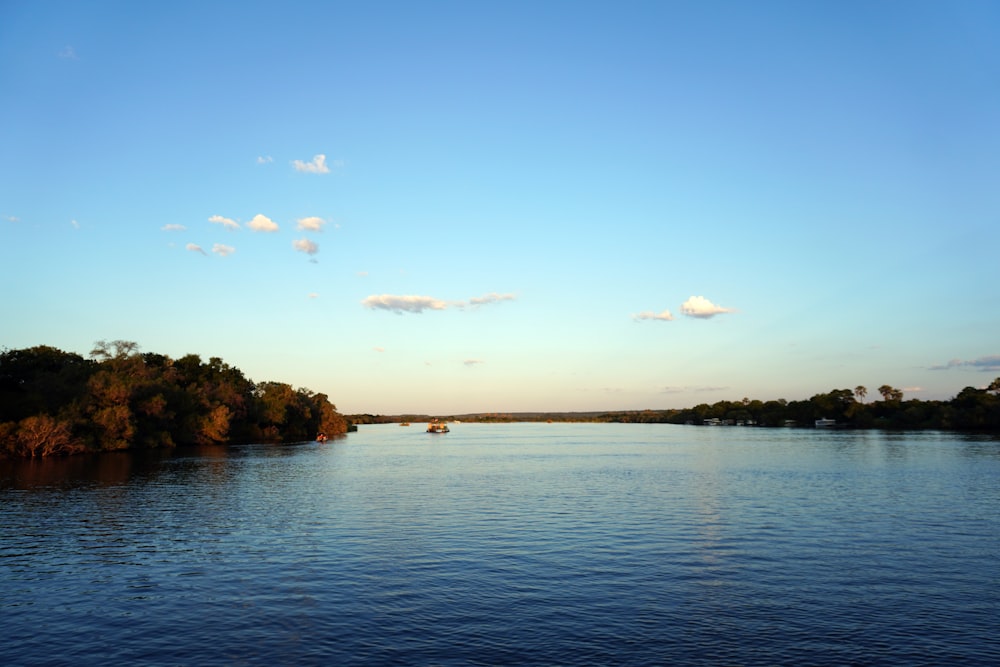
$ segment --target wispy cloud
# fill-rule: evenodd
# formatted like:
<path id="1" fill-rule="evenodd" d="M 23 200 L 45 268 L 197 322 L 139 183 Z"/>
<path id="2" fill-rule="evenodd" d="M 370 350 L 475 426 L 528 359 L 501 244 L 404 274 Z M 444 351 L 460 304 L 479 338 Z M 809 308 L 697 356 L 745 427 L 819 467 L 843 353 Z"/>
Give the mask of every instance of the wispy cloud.
<path id="1" fill-rule="evenodd" d="M 372 347 L 373 351 L 380 353 L 384 353 L 385 352 L 385 348 L 380 346 L 374 346 L 376 347 Z"/>
<path id="2" fill-rule="evenodd" d="M 326 156 L 323 154 L 316 154 L 310 162 L 304 162 L 300 160 L 294 160 L 293 165 L 296 171 L 308 173 L 324 174 L 329 173 L 330 169 L 326 164 Z"/>
<path id="3" fill-rule="evenodd" d="M 257 214 L 247 223 L 247 227 L 253 231 L 268 232 L 275 232 L 279 230 L 279 226 L 271 219 L 261 214 Z"/>
<path id="4" fill-rule="evenodd" d="M 322 218 L 314 216 L 299 219 L 297 222 L 297 229 L 301 230 L 321 232 L 323 227 L 327 222 Z"/>
<path id="5" fill-rule="evenodd" d="M 635 321 L 653 320 L 656 321 L 670 321 L 674 320 L 673 314 L 668 310 L 664 310 L 658 314 L 652 311 L 644 311 L 632 316 Z"/>
<path id="6" fill-rule="evenodd" d="M 80 224 L 76 219 L 72 219 L 70 222 L 71 226 L 75 229 L 79 229 L 80 228 Z"/>
<path id="7" fill-rule="evenodd" d="M 967 360 L 953 359 L 942 365 L 931 366 L 929 370 L 969 369 L 984 372 L 1000 372 L 1000 355 L 989 355 L 972 360 Z"/>
<path id="8" fill-rule="evenodd" d="M 207 220 L 212 223 L 221 225 L 228 230 L 236 230 L 240 229 L 240 224 L 233 219 L 224 217 L 220 215 L 213 215 Z"/>
<path id="9" fill-rule="evenodd" d="M 506 301 L 513 301 L 516 297 L 512 294 L 503 294 L 492 292 L 482 296 L 469 299 L 469 305 L 476 306 L 498 303 Z"/>
<path id="10" fill-rule="evenodd" d="M 257 164 L 262 164 L 260 165 L 266 164 L 273 163 L 274 159 L 270 156 L 258 156 L 256 160 Z"/>
<path id="11" fill-rule="evenodd" d="M 661 393 L 672 394 L 689 392 L 696 393 L 708 393 L 728 390 L 730 388 L 726 386 L 666 386 L 661 389 Z"/>
<path id="12" fill-rule="evenodd" d="M 186 226 L 179 224 L 167 224 L 160 228 L 163 231 L 183 231 L 187 229 Z"/>
<path id="13" fill-rule="evenodd" d="M 78 57 L 73 46 L 68 45 L 58 52 L 58 57 L 62 59 L 77 60 Z"/>
<path id="14" fill-rule="evenodd" d="M 293 248 L 297 251 L 305 253 L 309 255 L 315 255 L 319 249 L 316 243 L 308 239 L 299 239 L 292 242 Z"/>
<path id="15" fill-rule="evenodd" d="M 707 319 L 716 315 L 735 312 L 733 309 L 718 306 L 702 296 L 690 296 L 681 306 L 681 312 L 685 315 L 696 318 Z"/>
<path id="16" fill-rule="evenodd" d="M 189 243 L 184 247 L 189 251 L 196 252 L 201 254 L 207 256 L 207 253 L 198 245 L 193 243 Z"/>
<path id="17" fill-rule="evenodd" d="M 467 359 L 463 361 L 464 366 L 470 367 L 483 364 L 486 362 L 480 359 Z"/>
<path id="18" fill-rule="evenodd" d="M 429 296 L 407 295 L 394 295 L 384 294 L 382 295 L 373 295 L 366 298 L 361 302 L 364 306 L 374 310 L 386 310 L 400 314 L 405 313 L 420 313 L 426 310 L 443 310 L 447 308 L 447 303 Z"/>
<path id="19" fill-rule="evenodd" d="M 388 310 L 401 314 L 406 312 L 420 313 L 426 310 L 444 310 L 450 307 L 463 309 L 469 306 L 476 307 L 484 305 L 513 300 L 517 297 L 511 294 L 489 293 L 480 297 L 475 297 L 465 301 L 447 301 L 427 296 L 405 295 L 372 295 L 363 300 L 362 304 L 369 308 Z"/>
<path id="20" fill-rule="evenodd" d="M 235 248 L 231 246 L 226 245 L 219 243 L 215 243 L 212 248 L 212 252 L 224 257 L 232 254 L 235 252 Z"/>
<path id="21" fill-rule="evenodd" d="M 312 292 L 308 294 L 308 298 L 312 299 L 316 299 L 319 298 L 319 294 L 315 292 Z"/>
<path id="22" fill-rule="evenodd" d="M 19 222 L 21 220 L 17 216 L 9 215 L 10 216 L 6 216 L 6 220 L 13 223 Z"/>

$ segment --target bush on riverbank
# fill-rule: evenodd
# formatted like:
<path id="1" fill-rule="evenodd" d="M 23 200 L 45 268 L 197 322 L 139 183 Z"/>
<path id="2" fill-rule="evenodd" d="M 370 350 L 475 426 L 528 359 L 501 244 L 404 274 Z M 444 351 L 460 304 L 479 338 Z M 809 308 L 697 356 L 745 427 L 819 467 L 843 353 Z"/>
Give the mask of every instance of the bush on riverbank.
<path id="1" fill-rule="evenodd" d="M 345 433 L 353 428 L 323 394 L 277 382 L 254 383 L 215 356 L 206 363 L 193 353 L 176 360 L 160 354 L 140 353 L 137 344 L 125 341 L 98 342 L 88 358 L 46 346 L 0 352 L 0 457 L 36 457 L 124 449 L 170 447 L 178 445 L 257 441 L 274 442 L 313 439 L 319 431 L 330 436 Z"/>

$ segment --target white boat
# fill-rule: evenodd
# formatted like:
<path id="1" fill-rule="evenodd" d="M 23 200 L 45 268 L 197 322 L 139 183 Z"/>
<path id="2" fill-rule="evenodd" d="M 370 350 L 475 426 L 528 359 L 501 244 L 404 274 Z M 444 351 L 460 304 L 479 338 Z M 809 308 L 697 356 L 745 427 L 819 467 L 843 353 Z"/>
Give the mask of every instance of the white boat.
<path id="1" fill-rule="evenodd" d="M 827 428 L 834 427 L 838 424 L 835 419 L 822 418 L 815 420 L 815 428 Z"/>
<path id="2" fill-rule="evenodd" d="M 450 431 L 446 423 L 435 420 L 428 424 L 427 431 L 429 433 L 446 433 Z"/>

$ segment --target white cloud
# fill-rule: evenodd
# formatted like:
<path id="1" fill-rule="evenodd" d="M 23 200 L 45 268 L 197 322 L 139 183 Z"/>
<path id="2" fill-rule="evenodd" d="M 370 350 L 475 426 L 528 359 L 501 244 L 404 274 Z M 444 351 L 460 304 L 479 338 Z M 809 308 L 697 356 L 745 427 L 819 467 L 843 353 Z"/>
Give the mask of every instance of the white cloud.
<path id="1" fill-rule="evenodd" d="M 279 226 L 268 217 L 261 214 L 257 214 L 247 223 L 247 227 L 254 231 L 271 232 L 278 232 Z"/>
<path id="2" fill-rule="evenodd" d="M 258 156 L 257 161 L 256 159 L 257 164 L 267 164 L 273 162 L 273 158 L 270 156 Z"/>
<path id="3" fill-rule="evenodd" d="M 329 173 L 330 169 L 326 164 L 326 156 L 323 154 L 316 154 L 311 162 L 304 162 L 300 160 L 293 161 L 293 165 L 296 171 L 308 173 L 319 173 L 317 174 Z"/>
<path id="4" fill-rule="evenodd" d="M 447 303 L 429 296 L 405 295 L 394 295 L 385 294 L 368 296 L 361 303 L 366 307 L 374 310 L 378 309 L 387 310 L 401 314 L 405 312 L 420 313 L 426 310 L 443 310 L 447 308 Z"/>
<path id="5" fill-rule="evenodd" d="M 292 242 L 293 247 L 296 251 L 303 252 L 309 255 L 315 255 L 318 251 L 318 244 L 308 239 L 299 239 Z"/>
<path id="6" fill-rule="evenodd" d="M 183 231 L 187 229 L 186 226 L 179 224 L 166 224 L 160 229 L 163 231 Z"/>
<path id="7" fill-rule="evenodd" d="M 6 217 L 6 219 L 10 222 L 15 223 L 20 221 L 20 219 L 16 216 L 11 215 Z"/>
<path id="8" fill-rule="evenodd" d="M 225 229 L 232 230 L 240 229 L 239 223 L 232 219 L 224 217 L 220 215 L 213 215 L 208 220 L 209 222 L 222 225 Z"/>
<path id="9" fill-rule="evenodd" d="M 644 311 L 637 314 L 633 315 L 633 319 L 637 321 L 649 320 L 662 321 L 671 321 L 675 318 L 669 310 L 663 310 L 662 312 L 658 313 L 650 311 Z"/>
<path id="10" fill-rule="evenodd" d="M 309 292 L 308 298 L 313 299 L 315 299 L 319 297 L 319 294 L 315 292 L 311 292 L 310 294 Z"/>
<path id="11" fill-rule="evenodd" d="M 73 46 L 67 45 L 58 54 L 59 58 L 64 59 L 77 60 L 78 57 Z"/>
<path id="12" fill-rule="evenodd" d="M 464 366 L 471 367 L 477 365 L 485 364 L 485 361 L 478 359 L 467 359 L 463 361 Z"/>
<path id="13" fill-rule="evenodd" d="M 469 300 L 469 305 L 476 306 L 507 301 L 513 301 L 516 297 L 512 294 L 501 294 L 493 292 L 479 297 L 475 297 Z"/>
<path id="14" fill-rule="evenodd" d="M 72 219 L 70 222 L 71 226 L 76 229 L 80 229 L 80 224 L 76 219 Z"/>
<path id="15" fill-rule="evenodd" d="M 207 255 L 207 253 L 199 246 L 193 243 L 188 243 L 185 247 L 187 251 L 197 252 L 203 255 Z"/>
<path id="16" fill-rule="evenodd" d="M 218 243 L 215 243 L 212 248 L 212 252 L 224 257 L 236 252 L 234 247 Z"/>
<path id="17" fill-rule="evenodd" d="M 705 319 L 710 318 L 716 315 L 735 312 L 733 309 L 722 307 L 714 304 L 703 296 L 691 296 L 688 300 L 683 303 L 681 307 L 681 312 L 687 316 Z"/>
<path id="18" fill-rule="evenodd" d="M 326 222 L 323 218 L 312 216 L 299 219 L 297 222 L 297 228 L 300 230 L 315 231 L 321 231 Z"/>
<path id="19" fill-rule="evenodd" d="M 988 355 L 972 360 L 967 360 L 953 359 L 942 365 L 931 366 L 929 370 L 948 370 L 956 368 L 963 368 L 975 370 L 982 372 L 1000 372 L 1000 355 Z"/>

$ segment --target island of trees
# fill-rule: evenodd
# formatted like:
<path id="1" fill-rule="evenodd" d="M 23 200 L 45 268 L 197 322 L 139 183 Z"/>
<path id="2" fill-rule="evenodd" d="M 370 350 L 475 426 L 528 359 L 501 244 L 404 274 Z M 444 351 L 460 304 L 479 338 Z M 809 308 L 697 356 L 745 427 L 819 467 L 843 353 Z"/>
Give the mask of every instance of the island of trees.
<path id="1" fill-rule="evenodd" d="M 983 389 L 967 387 L 949 401 L 904 399 L 904 392 L 889 385 L 882 385 L 877 391 L 880 398 L 869 399 L 868 389 L 863 386 L 817 394 L 806 400 L 760 400 L 720 401 L 713 404 L 702 404 L 686 409 L 586 412 L 471 413 L 437 417 L 470 422 L 504 422 L 527 421 L 703 424 L 719 424 L 770 427 L 796 426 L 813 427 L 818 419 L 831 420 L 834 425 L 845 428 L 924 429 L 966 431 L 1000 432 L 1000 377 Z M 427 415 L 408 415 L 386 416 L 359 414 L 349 416 L 352 422 L 360 424 L 405 421 L 427 421 Z"/>
<path id="2" fill-rule="evenodd" d="M 311 440 L 321 433 L 329 436 L 342 435 L 354 427 L 323 394 L 277 382 L 251 382 L 241 371 L 212 356 L 207 363 L 194 353 L 175 359 L 160 354 L 142 353 L 134 341 L 98 341 L 88 358 L 47 346 L 0 352 L 0 457 L 23 458 L 117 450 L 240 442 L 286 442 Z"/>

